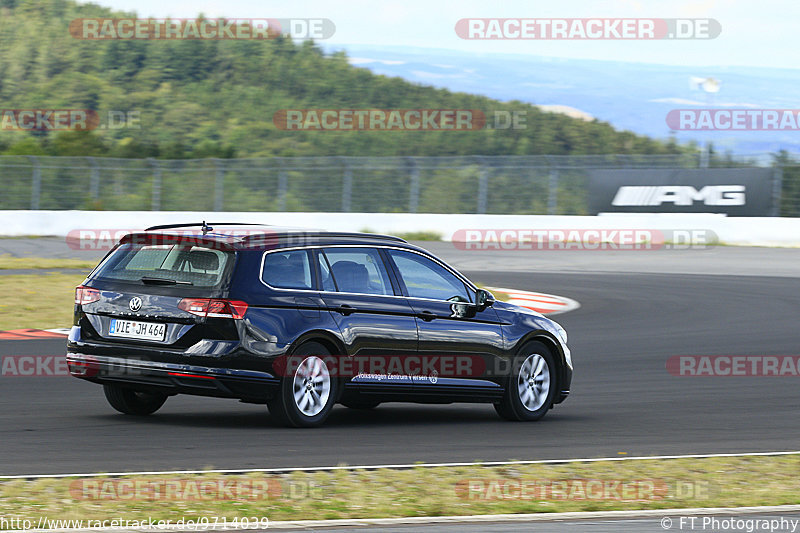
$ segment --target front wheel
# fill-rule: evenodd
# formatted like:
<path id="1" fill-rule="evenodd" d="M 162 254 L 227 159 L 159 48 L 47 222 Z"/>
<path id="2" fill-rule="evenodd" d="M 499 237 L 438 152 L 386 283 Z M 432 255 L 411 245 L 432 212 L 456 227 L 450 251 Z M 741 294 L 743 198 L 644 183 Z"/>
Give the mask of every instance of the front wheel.
<path id="1" fill-rule="evenodd" d="M 532 342 L 525 345 L 516 359 L 506 385 L 506 389 L 502 400 L 494 405 L 498 414 L 505 419 L 515 421 L 534 421 L 543 417 L 553 404 L 556 388 L 556 373 L 557 369 L 553 355 L 545 345 L 539 342 Z"/>
<path id="2" fill-rule="evenodd" d="M 288 360 L 287 368 L 292 369 L 281 381 L 280 389 L 275 398 L 268 403 L 269 412 L 285 425 L 292 427 L 313 427 L 321 425 L 328 417 L 335 402 L 338 384 L 336 379 L 332 377 L 326 361 L 330 354 L 320 343 L 310 342 L 301 346 Z"/>
<path id="3" fill-rule="evenodd" d="M 167 395 L 155 393 L 142 392 L 112 384 L 104 384 L 103 387 L 105 395 L 110 405 L 119 412 L 130 415 L 148 415 L 157 411 L 166 401 Z"/>

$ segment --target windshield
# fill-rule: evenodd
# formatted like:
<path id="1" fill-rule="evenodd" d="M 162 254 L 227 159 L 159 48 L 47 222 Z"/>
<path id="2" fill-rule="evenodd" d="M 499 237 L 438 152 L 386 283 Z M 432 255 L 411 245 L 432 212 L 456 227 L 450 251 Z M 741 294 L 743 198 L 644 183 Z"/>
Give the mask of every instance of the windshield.
<path id="1" fill-rule="evenodd" d="M 184 284 L 199 287 L 214 287 L 220 284 L 227 265 L 232 253 L 188 244 L 155 245 L 133 244 L 124 244 L 117 249 L 98 268 L 92 275 L 92 279 L 112 280 L 161 284 Z"/>

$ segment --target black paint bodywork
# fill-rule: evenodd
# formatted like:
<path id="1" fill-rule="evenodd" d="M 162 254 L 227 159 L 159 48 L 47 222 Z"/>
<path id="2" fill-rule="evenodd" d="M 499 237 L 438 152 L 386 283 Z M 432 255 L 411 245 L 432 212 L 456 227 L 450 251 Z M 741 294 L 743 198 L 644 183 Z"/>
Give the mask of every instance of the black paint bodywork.
<path id="1" fill-rule="evenodd" d="M 306 341 L 314 341 L 325 346 L 330 353 L 343 358 L 377 356 L 468 356 L 482 360 L 485 372 L 467 378 L 442 376 L 428 380 L 377 380 L 350 376 L 342 377 L 341 400 L 365 397 L 373 401 L 448 402 L 498 402 L 502 396 L 512 361 L 526 342 L 536 340 L 547 344 L 558 363 L 555 403 L 561 403 L 569 393 L 572 371 L 567 345 L 553 332 L 552 321 L 532 311 L 498 301 L 482 310 L 473 304 L 409 298 L 385 249 L 397 248 L 417 253 L 436 261 L 458 276 L 473 294 L 477 289 L 471 282 L 425 250 L 392 237 L 374 235 L 303 232 L 270 228 L 263 236 L 236 237 L 229 234 L 211 234 L 193 238 L 201 245 L 215 247 L 234 255 L 221 285 L 207 290 L 183 286 L 152 286 L 99 279 L 93 271 L 82 285 L 102 291 L 100 301 L 74 307 L 74 323 L 67 345 L 67 362 L 73 376 L 97 383 L 116 383 L 140 390 L 235 398 L 245 402 L 264 403 L 276 393 L 281 375 L 280 362 Z M 262 257 L 272 251 L 299 248 L 308 250 L 312 265 L 318 264 L 314 255 L 320 247 L 351 246 L 381 249 L 396 295 L 370 295 L 320 291 L 320 271 L 312 272 L 314 290 L 274 289 L 261 280 Z M 176 304 L 183 297 L 224 298 L 248 302 L 247 312 L 242 319 L 200 318 L 179 309 Z M 164 342 L 139 341 L 107 337 L 108 322 L 114 317 L 168 323 Z M 141 296 L 144 305 L 135 313 L 127 308 L 132 296 Z M 125 237 L 122 242 L 153 237 L 150 233 Z"/>

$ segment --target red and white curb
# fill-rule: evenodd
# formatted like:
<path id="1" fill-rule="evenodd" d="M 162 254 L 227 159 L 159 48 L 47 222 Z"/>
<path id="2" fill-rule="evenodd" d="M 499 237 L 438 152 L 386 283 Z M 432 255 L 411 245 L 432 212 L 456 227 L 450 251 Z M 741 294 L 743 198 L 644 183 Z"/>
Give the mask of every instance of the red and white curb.
<path id="1" fill-rule="evenodd" d="M 525 291 L 514 289 L 491 287 L 486 287 L 490 291 L 507 294 L 509 297 L 508 303 L 530 309 L 545 315 L 551 315 L 563 313 L 580 308 L 580 304 L 575 300 L 562 296 L 536 292 Z"/>
<path id="2" fill-rule="evenodd" d="M 27 328 L 27 329 L 8 330 L 0 331 L 0 340 L 25 340 L 32 339 L 55 338 L 62 338 L 68 336 L 70 329 L 68 328 L 60 328 L 44 330 Z"/>

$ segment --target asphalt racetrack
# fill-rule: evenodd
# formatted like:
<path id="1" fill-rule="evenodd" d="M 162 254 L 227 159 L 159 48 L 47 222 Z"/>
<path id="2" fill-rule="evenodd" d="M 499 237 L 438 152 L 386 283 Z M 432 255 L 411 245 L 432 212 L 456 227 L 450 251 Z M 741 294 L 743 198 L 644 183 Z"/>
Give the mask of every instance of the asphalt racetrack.
<path id="1" fill-rule="evenodd" d="M 560 253 L 535 257 L 524 253 L 480 256 L 438 242 L 430 248 L 481 284 L 565 295 L 581 303 L 581 309 L 556 317 L 568 330 L 576 367 L 571 396 L 539 423 L 509 423 L 500 419 L 489 404 L 444 405 L 386 404 L 366 413 L 337 406 L 326 426 L 311 431 L 278 427 L 264 407 L 223 400 L 183 396 L 173 397 L 152 417 L 134 418 L 117 414 L 106 402 L 100 387 L 69 377 L 0 377 L 0 475 L 218 468 L 224 469 L 474 461 L 489 461 L 794 450 L 800 448 L 800 377 L 676 377 L 666 372 L 666 361 L 672 355 L 794 355 L 800 353 L 800 251 L 722 248 L 710 251 L 680 252 Z M 64 339 L 0 341 L 0 355 L 64 355 Z"/>

